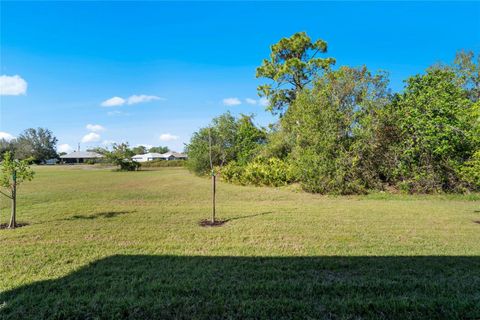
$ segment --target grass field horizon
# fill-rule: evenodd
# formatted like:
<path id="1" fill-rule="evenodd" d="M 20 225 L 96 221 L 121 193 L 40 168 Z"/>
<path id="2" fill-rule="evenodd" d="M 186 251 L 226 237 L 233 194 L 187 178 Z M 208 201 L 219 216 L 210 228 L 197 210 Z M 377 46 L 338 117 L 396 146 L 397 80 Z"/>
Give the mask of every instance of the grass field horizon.
<path id="1" fill-rule="evenodd" d="M 116 172 L 84 166 L 35 167 L 36 179 L 22 185 L 19 194 L 18 221 L 30 224 L 15 230 L 0 230 L 0 319 L 51 318 L 256 318 L 260 317 L 345 319 L 356 318 L 441 318 L 474 319 L 480 317 L 480 223 L 479 195 L 399 195 L 377 194 L 343 197 L 323 196 L 294 191 L 290 188 L 250 187 L 219 183 L 217 199 L 218 218 L 228 221 L 221 227 L 200 227 L 197 222 L 210 217 L 210 179 L 196 177 L 183 168 L 171 168 L 134 172 Z M 9 202 L 3 197 L 0 207 L 0 222 L 6 222 L 9 212 Z"/>

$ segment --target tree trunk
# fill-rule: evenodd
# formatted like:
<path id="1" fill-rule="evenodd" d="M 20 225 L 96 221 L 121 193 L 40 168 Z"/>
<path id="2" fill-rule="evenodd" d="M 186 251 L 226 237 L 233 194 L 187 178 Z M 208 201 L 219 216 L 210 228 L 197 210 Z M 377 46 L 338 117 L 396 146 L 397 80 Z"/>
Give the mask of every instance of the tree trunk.
<path id="1" fill-rule="evenodd" d="M 10 222 L 8 228 L 14 229 L 16 226 L 16 181 L 16 172 L 13 172 L 12 176 L 13 184 L 11 195 L 12 204 L 11 211 L 11 217 Z"/>
<path id="2" fill-rule="evenodd" d="M 216 187 L 216 178 L 215 174 L 212 174 L 212 224 L 216 223 L 215 222 L 215 205 Z"/>
<path id="3" fill-rule="evenodd" d="M 12 191 L 12 196 L 11 200 L 12 202 L 11 213 L 11 217 L 10 222 L 8 228 L 14 229 L 16 226 L 16 187 L 15 185 Z"/>

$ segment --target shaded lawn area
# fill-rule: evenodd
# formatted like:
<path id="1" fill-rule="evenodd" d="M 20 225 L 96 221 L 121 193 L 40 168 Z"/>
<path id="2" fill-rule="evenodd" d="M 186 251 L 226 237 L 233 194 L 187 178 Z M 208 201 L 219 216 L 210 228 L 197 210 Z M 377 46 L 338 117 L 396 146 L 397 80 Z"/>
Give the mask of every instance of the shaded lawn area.
<path id="1" fill-rule="evenodd" d="M 16 230 L 0 230 L 0 319 L 260 319 L 480 319 L 480 223 L 480 195 L 394 196 L 384 194 L 350 197 L 328 197 L 296 192 L 290 189 L 244 187 L 218 183 L 218 217 L 226 221 L 224 225 L 212 228 L 199 226 L 200 220 L 210 217 L 210 180 L 190 175 L 185 169 L 165 168 L 157 171 L 121 173 L 78 166 L 66 167 L 38 167 L 35 180 L 22 186 L 19 195 L 19 221 L 29 224 Z M 8 201 L 0 201 L 0 220 L 5 223 Z"/>
<path id="2" fill-rule="evenodd" d="M 227 257 L 119 255 L 99 260 L 59 279 L 42 281 L 8 291 L 0 296 L 5 305 L 1 311 L 6 319 L 44 318 L 95 319 L 164 319 L 169 318 L 192 319 L 258 318 L 281 319 L 304 318 L 327 319 L 358 319 L 363 318 L 408 319 L 477 319 L 480 315 L 480 257 L 472 257 L 262 257 Z"/>
<path id="3" fill-rule="evenodd" d="M 250 319 L 260 318 L 281 319 L 304 318 L 327 319 L 349 319 L 372 318 L 397 319 L 476 319 L 480 314 L 480 257 L 269 257 L 227 257 L 118 255 L 99 260 L 59 279 L 42 281 L 8 291 L 0 296 L 4 304 L 1 311 L 5 319 L 62 319 L 143 319 L 223 319 L 227 318 Z"/>

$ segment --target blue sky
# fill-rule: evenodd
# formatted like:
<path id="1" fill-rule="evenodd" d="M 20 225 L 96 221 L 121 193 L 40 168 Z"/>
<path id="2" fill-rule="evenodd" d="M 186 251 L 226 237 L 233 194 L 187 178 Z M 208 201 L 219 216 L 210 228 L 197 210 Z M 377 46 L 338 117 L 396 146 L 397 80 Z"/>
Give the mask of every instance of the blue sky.
<path id="1" fill-rule="evenodd" d="M 47 127 L 57 135 L 62 151 L 74 147 L 83 140 L 82 149 L 109 143 L 127 141 L 132 145 L 166 145 L 175 150 L 182 150 L 192 133 L 209 122 L 211 118 L 228 110 L 234 113 L 254 113 L 260 126 L 269 124 L 276 119 L 265 111 L 255 90 L 260 81 L 255 78 L 255 69 L 269 53 L 269 46 L 283 37 L 305 30 L 313 39 L 321 38 L 329 43 L 328 56 L 337 58 L 337 65 L 367 66 L 372 70 L 389 70 L 392 90 L 402 90 L 402 81 L 410 75 L 423 72 L 426 67 L 440 61 L 450 62 L 459 48 L 480 51 L 480 2 L 320 2 L 247 2 L 185 2 L 1 2 L 0 73 L 3 84 L 8 86 L 0 97 L 0 135 L 4 137 L 16 136 L 27 127 Z M 114 97 L 123 98 L 112 100 L 123 105 L 104 107 L 101 103 Z M 246 98 L 255 99 L 256 104 L 246 103 Z M 235 97 L 242 103 L 235 105 Z"/>

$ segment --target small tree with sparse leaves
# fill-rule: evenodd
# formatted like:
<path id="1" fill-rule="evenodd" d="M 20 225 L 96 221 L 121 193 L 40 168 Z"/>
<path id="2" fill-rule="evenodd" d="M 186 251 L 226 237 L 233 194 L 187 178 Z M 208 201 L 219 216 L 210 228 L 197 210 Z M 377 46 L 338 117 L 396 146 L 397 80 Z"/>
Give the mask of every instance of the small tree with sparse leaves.
<path id="1" fill-rule="evenodd" d="M 6 190 L 6 192 L 0 191 L 5 196 L 11 199 L 12 206 L 11 207 L 11 216 L 8 228 L 14 229 L 17 225 L 16 220 L 16 211 L 17 189 L 22 182 L 32 180 L 34 176 L 34 171 L 30 167 L 29 160 L 21 160 L 21 161 L 14 159 L 11 152 L 5 152 L 1 166 L 0 186 Z"/>

